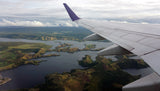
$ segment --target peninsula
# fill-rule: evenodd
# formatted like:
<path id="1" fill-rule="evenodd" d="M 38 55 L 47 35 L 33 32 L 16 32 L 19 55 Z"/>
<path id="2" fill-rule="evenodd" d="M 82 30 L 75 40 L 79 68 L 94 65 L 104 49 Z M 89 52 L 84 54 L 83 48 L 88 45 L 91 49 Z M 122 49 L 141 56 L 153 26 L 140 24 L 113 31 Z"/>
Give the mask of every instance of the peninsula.
<path id="1" fill-rule="evenodd" d="M 12 78 L 4 77 L 3 77 L 0 73 L 0 85 L 2 85 L 12 80 L 10 79 Z"/>
<path id="2" fill-rule="evenodd" d="M 41 43 L 33 43 L 17 42 L 0 42 L 0 56 L 1 54 L 0 59 L 0 71 L 11 69 L 21 65 L 28 64 L 32 64 L 36 65 L 40 62 L 42 62 L 42 60 L 35 60 L 27 61 L 34 58 L 46 57 L 53 56 L 60 56 L 57 54 L 52 54 L 44 55 L 46 52 L 50 50 L 51 46 Z"/>

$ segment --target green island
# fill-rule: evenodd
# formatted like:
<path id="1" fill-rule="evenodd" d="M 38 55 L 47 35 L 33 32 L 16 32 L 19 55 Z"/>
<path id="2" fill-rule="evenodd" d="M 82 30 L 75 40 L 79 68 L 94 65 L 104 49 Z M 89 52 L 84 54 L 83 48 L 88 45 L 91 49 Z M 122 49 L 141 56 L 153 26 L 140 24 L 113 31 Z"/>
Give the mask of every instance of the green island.
<path id="1" fill-rule="evenodd" d="M 72 53 L 79 51 L 79 47 L 78 49 L 77 47 L 71 48 L 72 44 L 67 43 L 63 43 L 61 44 L 56 47 L 54 47 L 56 48 L 51 51 L 61 52 L 65 52 Z"/>
<path id="2" fill-rule="evenodd" d="M 50 74 L 45 77 L 45 83 L 37 86 L 33 88 L 27 89 L 21 89 L 18 91 L 122 91 L 122 86 L 123 86 L 140 78 L 140 75 L 134 76 L 133 76 L 122 70 L 123 68 L 118 64 L 122 63 L 126 63 L 126 69 L 127 68 L 131 68 L 128 66 L 132 66 L 129 64 L 127 64 L 128 63 L 125 56 L 120 59 L 123 61 L 113 61 L 102 56 L 97 56 L 95 61 L 92 60 L 90 55 L 85 55 L 79 62 L 80 65 L 88 68 L 82 69 L 75 69 L 70 72 L 65 72 L 61 74 L 57 73 Z M 139 62 L 139 60 L 131 60 L 138 63 L 136 64 L 139 65 L 145 65 L 144 68 L 148 66 L 142 61 Z M 136 69 L 136 66 L 135 67 Z"/>
<path id="3" fill-rule="evenodd" d="M 83 67 L 91 67 L 97 63 L 92 60 L 90 55 L 84 55 L 86 56 L 81 59 L 83 60 L 79 60 L 79 65 L 81 65 Z"/>
<path id="4" fill-rule="evenodd" d="M 63 52 L 65 52 L 72 53 L 80 51 L 98 51 L 103 49 L 105 48 L 99 48 L 95 49 L 96 47 L 96 45 L 92 44 L 85 44 L 85 47 L 82 49 L 81 49 L 77 47 L 70 47 L 73 45 L 68 43 L 65 43 L 61 44 L 54 49 L 50 51 Z"/>
<path id="5" fill-rule="evenodd" d="M 16 42 L 0 42 L 0 71 L 11 69 L 21 65 L 27 64 L 31 64 L 36 65 L 41 62 L 45 60 L 35 60 L 27 61 L 30 59 L 43 57 L 56 56 L 60 56 L 57 54 L 52 54 L 44 55 L 46 52 L 50 50 L 51 46 L 43 44 L 44 43 L 32 43 Z"/>

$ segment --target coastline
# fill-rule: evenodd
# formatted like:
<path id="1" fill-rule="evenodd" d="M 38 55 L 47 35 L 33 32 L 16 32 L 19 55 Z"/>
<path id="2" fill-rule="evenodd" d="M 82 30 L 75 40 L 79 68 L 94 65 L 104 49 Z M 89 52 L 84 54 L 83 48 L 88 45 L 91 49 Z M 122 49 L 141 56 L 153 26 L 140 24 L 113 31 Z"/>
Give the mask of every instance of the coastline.
<path id="1" fill-rule="evenodd" d="M 19 66 L 31 64 L 32 65 L 37 65 L 42 62 L 47 61 L 45 60 L 32 60 L 28 61 L 29 59 L 27 61 L 23 61 L 22 63 L 17 65 L 13 63 L 14 64 L 10 64 L 6 66 L 0 67 L 0 73 L 2 71 L 9 70 L 15 68 Z M 48 54 L 50 55 L 46 55 L 41 57 L 39 57 L 35 59 L 48 57 L 54 56 L 56 57 L 57 56 L 61 56 L 57 54 Z"/>
<path id="2" fill-rule="evenodd" d="M 0 86 L 7 83 L 13 79 L 6 77 L 0 80 Z"/>

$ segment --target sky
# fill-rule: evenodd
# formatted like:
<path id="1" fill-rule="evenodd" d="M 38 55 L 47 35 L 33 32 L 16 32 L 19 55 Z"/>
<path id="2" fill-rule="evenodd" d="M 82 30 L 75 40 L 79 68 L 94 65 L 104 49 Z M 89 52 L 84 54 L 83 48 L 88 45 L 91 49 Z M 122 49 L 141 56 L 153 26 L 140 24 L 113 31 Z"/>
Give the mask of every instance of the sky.
<path id="1" fill-rule="evenodd" d="M 143 23 L 160 23 L 160 0 L 0 0 L 0 26 L 71 26 L 69 27 L 77 26 L 75 23 L 71 22 L 71 21 L 68 15 L 63 6 L 63 3 L 67 3 L 74 11 L 80 18 L 86 18 L 99 20 L 118 21 L 124 22 Z"/>

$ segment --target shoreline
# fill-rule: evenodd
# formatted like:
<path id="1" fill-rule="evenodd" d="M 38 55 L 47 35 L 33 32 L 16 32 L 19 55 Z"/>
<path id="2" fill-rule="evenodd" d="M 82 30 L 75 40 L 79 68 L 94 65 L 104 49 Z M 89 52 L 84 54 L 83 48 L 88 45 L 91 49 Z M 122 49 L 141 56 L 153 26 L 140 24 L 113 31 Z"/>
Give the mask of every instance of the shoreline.
<path id="1" fill-rule="evenodd" d="M 4 80 L 0 80 L 0 86 L 5 84 L 11 81 L 13 79 L 6 77 L 4 78 L 2 79 Z"/>
<path id="2" fill-rule="evenodd" d="M 39 63 L 46 61 L 48 60 L 32 60 L 28 59 L 27 61 L 23 61 L 22 64 L 17 65 L 15 64 L 14 63 L 3 67 L 0 67 L 0 72 L 13 69 L 19 67 L 19 66 L 28 65 L 39 65 Z M 56 57 L 57 56 L 61 56 L 58 54 L 54 54 L 50 55 L 51 54 L 40 57 L 34 58 L 33 59 L 43 58 L 48 57 L 52 57 L 52 56 Z M 29 60 L 30 60 L 30 61 L 29 62 Z"/>

